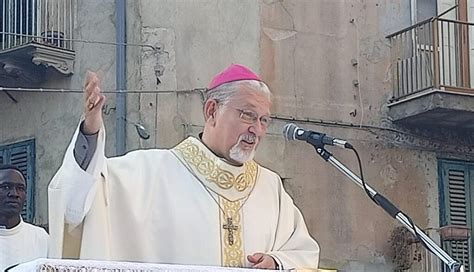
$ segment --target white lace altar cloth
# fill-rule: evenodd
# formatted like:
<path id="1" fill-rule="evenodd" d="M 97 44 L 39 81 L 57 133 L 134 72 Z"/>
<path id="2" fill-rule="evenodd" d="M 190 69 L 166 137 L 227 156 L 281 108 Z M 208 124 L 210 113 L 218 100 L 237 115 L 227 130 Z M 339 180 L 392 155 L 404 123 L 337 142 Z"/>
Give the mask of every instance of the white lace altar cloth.
<path id="1" fill-rule="evenodd" d="M 141 263 L 133 262 L 100 261 L 92 260 L 76 260 L 54 259 L 38 259 L 33 261 L 21 264 L 8 270 L 8 272 L 153 272 L 158 271 L 163 272 L 167 271 L 172 272 L 178 271 L 189 272 L 247 272 L 264 271 L 262 270 L 238 268 L 221 267 L 186 265 L 164 264 Z M 273 271 L 271 270 L 264 270 L 266 271 Z"/>

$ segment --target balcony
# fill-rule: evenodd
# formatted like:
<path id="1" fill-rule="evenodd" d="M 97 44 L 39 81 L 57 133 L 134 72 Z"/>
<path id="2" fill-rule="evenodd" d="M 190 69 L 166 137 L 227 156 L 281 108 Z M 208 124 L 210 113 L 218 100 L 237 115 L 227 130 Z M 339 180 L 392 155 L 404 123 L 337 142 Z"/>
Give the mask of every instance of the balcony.
<path id="1" fill-rule="evenodd" d="M 388 105 L 390 115 L 395 123 L 407 126 L 426 127 L 426 128 L 441 127 L 464 130 L 474 130 L 474 72 L 474 23 L 465 22 L 434 17 L 402 30 L 388 36 L 391 47 L 391 62 L 392 84 L 393 93 Z"/>
<path id="2" fill-rule="evenodd" d="M 36 85 L 43 81 L 46 69 L 52 69 L 63 75 L 71 75 L 75 56 L 72 39 L 73 27 L 73 0 L 3 0 L 0 5 L 0 86 L 17 87 L 21 81 L 21 86 Z"/>

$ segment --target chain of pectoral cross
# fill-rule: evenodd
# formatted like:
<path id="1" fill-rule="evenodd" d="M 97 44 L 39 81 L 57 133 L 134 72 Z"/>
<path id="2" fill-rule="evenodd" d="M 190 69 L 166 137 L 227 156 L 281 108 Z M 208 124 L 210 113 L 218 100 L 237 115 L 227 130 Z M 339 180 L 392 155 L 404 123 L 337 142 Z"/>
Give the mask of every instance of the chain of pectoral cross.
<path id="1" fill-rule="evenodd" d="M 207 192 L 215 202 L 220 210 L 221 210 L 223 214 L 226 218 L 227 223 L 222 225 L 222 228 L 227 231 L 227 238 L 229 245 L 233 245 L 235 241 L 234 238 L 234 231 L 238 231 L 238 227 L 237 225 L 233 225 L 233 220 L 232 216 L 228 215 L 225 211 L 221 206 L 219 202 L 213 195 L 209 189 L 199 180 L 201 184 Z M 242 203 L 239 207 L 235 212 L 235 214 L 238 214 L 241 209 L 249 198 L 250 194 L 246 196 L 246 197 Z"/>
<path id="2" fill-rule="evenodd" d="M 229 216 L 221 206 L 218 200 L 214 197 L 212 193 L 207 187 L 200 179 L 188 164 L 183 162 L 186 167 L 188 168 L 191 173 L 199 182 L 214 201 L 227 219 L 227 223 L 222 225 L 222 228 L 227 231 L 227 238 L 229 245 L 233 245 L 235 241 L 234 238 L 234 231 L 235 231 L 239 230 L 237 225 L 233 225 L 233 220 L 232 216 Z M 250 194 L 246 196 L 244 200 L 240 206 L 235 212 L 235 214 L 238 214 L 242 207 L 243 207 L 250 196 Z M 181 161 L 180 157 L 173 152 L 174 155 Z"/>

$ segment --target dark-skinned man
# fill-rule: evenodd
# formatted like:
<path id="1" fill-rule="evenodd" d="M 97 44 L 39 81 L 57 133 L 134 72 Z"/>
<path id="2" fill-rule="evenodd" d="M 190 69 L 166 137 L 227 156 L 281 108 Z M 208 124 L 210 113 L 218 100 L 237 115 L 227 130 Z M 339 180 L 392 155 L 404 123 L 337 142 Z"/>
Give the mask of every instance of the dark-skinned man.
<path id="1" fill-rule="evenodd" d="M 0 165 L 0 271 L 4 271 L 7 268 L 20 263 L 30 261 L 39 258 L 47 257 L 49 236 L 44 229 L 30 224 L 23 221 L 21 217 L 21 212 L 26 200 L 27 194 L 26 190 L 27 186 L 25 177 L 19 169 L 11 165 Z"/>

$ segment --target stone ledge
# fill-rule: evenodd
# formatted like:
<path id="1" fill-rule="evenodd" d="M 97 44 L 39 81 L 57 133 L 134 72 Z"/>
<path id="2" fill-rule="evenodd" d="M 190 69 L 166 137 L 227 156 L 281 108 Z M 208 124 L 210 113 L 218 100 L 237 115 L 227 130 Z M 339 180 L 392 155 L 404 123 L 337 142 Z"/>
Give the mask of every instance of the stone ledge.
<path id="1" fill-rule="evenodd" d="M 474 130 L 474 89 L 472 94 L 464 92 L 458 92 L 435 89 L 427 91 L 394 103 L 388 104 L 389 112 L 393 122 L 405 125 L 429 127 L 434 126 L 451 127 L 457 129 L 465 129 Z"/>
<path id="2" fill-rule="evenodd" d="M 73 68 L 75 56 L 75 52 L 73 51 L 34 42 L 33 42 L 16 47 L 0 51 L 0 78 L 2 78 L 5 84 L 11 87 L 19 82 L 30 84 L 37 84 L 44 81 L 45 70 L 51 68 L 63 75 L 68 76 L 73 74 Z"/>

